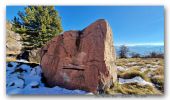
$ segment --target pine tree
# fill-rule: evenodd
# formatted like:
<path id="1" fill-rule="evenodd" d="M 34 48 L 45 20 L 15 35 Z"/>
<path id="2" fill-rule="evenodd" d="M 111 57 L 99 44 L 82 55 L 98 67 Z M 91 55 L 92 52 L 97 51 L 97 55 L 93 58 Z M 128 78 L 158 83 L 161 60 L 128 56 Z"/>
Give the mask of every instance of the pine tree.
<path id="1" fill-rule="evenodd" d="M 57 35 L 63 31 L 61 24 L 61 19 L 58 13 L 55 9 L 54 6 L 27 6 L 23 12 L 20 12 L 19 10 L 18 15 L 20 17 L 14 17 L 13 22 L 12 20 L 13 27 L 12 29 L 16 32 L 21 34 L 24 48 L 29 49 L 34 49 L 39 48 L 43 45 L 53 37 Z"/>

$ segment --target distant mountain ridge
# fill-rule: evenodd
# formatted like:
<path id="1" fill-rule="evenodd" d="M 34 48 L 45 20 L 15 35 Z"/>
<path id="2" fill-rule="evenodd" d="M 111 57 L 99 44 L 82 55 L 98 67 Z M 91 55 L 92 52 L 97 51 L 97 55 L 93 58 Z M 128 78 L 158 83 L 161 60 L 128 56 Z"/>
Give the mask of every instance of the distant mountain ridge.
<path id="1" fill-rule="evenodd" d="M 143 56 L 146 55 L 147 55 L 151 52 L 164 53 L 164 45 L 136 45 L 132 46 L 127 46 L 129 50 L 128 54 L 129 56 L 132 52 L 137 53 L 138 53 Z M 120 46 L 115 46 L 115 48 L 117 56 L 118 56 L 120 50 Z"/>

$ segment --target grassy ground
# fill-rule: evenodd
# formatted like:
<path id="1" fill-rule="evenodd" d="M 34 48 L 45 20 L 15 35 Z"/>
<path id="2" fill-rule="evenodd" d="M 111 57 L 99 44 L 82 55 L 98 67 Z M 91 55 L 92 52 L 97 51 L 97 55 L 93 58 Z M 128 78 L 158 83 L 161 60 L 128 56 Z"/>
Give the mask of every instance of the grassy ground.
<path id="1" fill-rule="evenodd" d="M 152 86 L 148 85 L 143 85 L 136 83 L 130 83 L 122 84 L 116 83 L 115 87 L 112 89 L 107 90 L 107 93 L 113 95 L 121 94 L 126 95 L 162 95 L 162 91 L 161 93 L 159 90 Z"/>
<path id="2" fill-rule="evenodd" d="M 107 92 L 109 94 L 123 94 L 128 95 L 126 94 L 137 95 L 158 95 L 163 94 L 164 90 L 164 59 L 158 58 L 128 58 L 126 59 L 118 59 L 116 60 L 116 64 L 118 71 L 118 78 L 129 79 L 133 78 L 137 76 L 139 76 L 147 82 L 149 82 L 153 84 L 153 86 L 149 85 L 142 85 L 138 83 L 131 83 L 119 84 L 118 82 L 113 86 L 116 86 L 112 89 L 108 89 Z"/>

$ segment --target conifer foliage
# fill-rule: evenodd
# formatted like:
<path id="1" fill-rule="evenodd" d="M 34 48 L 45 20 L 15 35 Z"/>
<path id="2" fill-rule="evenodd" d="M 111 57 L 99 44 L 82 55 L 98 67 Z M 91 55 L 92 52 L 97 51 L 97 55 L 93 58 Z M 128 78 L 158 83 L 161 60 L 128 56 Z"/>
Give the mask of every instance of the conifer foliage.
<path id="1" fill-rule="evenodd" d="M 61 19 L 58 13 L 55 9 L 54 6 L 27 6 L 23 12 L 19 11 L 18 14 L 19 17 L 14 17 L 13 22 L 12 20 L 13 27 L 12 29 L 16 32 L 21 34 L 24 48 L 30 49 L 34 49 L 39 48 L 43 45 L 53 37 L 57 35 L 63 31 L 61 24 Z"/>

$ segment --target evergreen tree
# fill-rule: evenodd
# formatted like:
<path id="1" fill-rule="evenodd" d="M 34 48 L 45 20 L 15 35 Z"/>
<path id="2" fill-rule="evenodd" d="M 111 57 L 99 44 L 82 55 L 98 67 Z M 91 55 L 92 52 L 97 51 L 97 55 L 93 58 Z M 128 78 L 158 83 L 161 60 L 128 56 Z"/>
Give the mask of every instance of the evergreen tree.
<path id="1" fill-rule="evenodd" d="M 33 49 L 41 47 L 43 45 L 53 37 L 57 35 L 63 31 L 61 24 L 61 20 L 58 13 L 54 8 L 53 6 L 27 6 L 23 12 L 20 12 L 19 10 L 18 15 L 20 17 L 14 17 L 13 22 L 12 20 L 13 27 L 12 29 L 16 32 L 21 34 L 24 48 L 27 49 Z"/>

